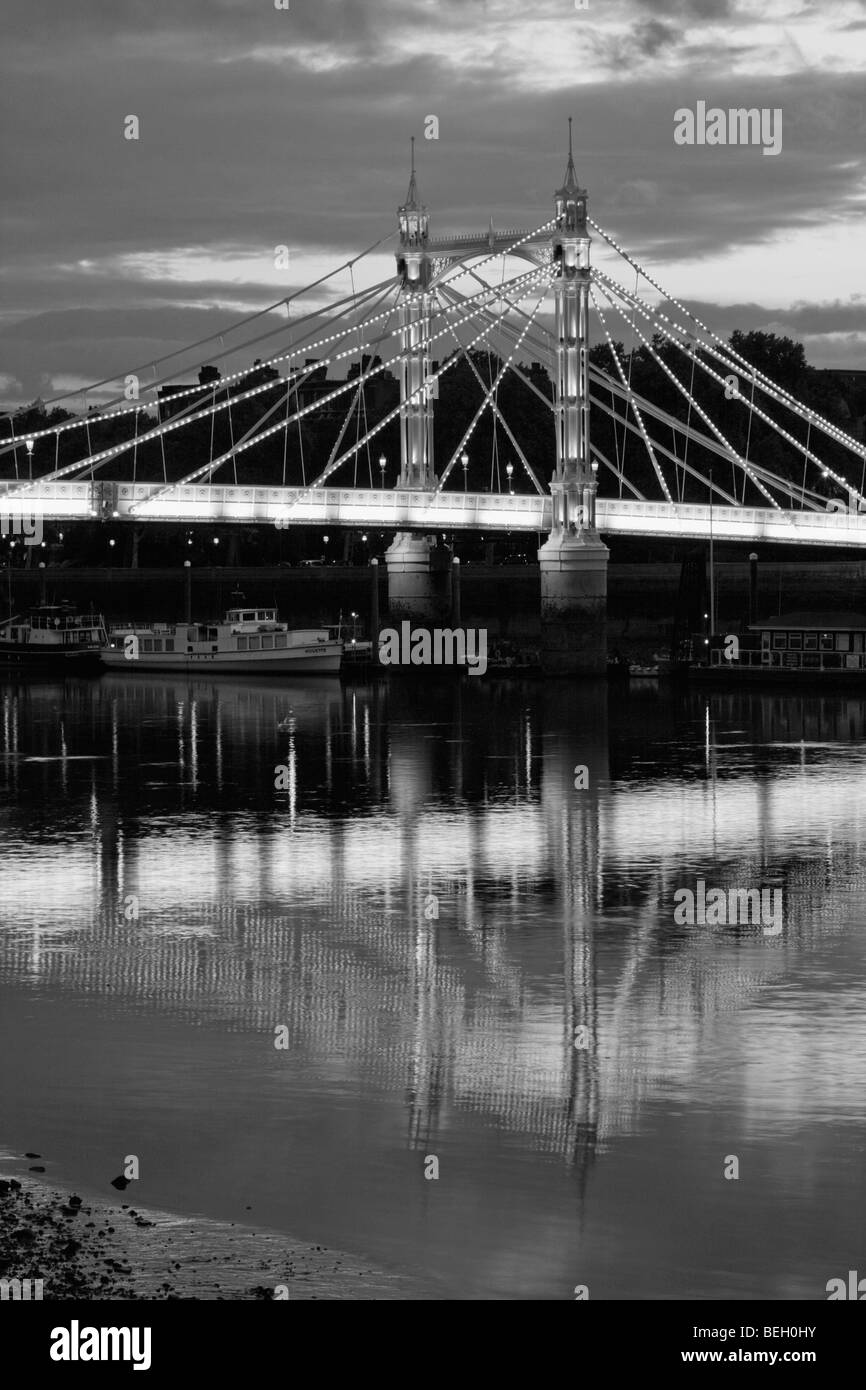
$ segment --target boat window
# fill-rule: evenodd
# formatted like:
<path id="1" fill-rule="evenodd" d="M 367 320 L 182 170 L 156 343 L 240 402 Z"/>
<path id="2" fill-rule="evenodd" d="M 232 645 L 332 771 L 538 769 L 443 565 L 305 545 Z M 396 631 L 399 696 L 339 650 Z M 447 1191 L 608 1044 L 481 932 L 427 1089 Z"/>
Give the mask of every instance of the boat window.
<path id="1" fill-rule="evenodd" d="M 165 652 L 175 652 L 175 644 L 173 639 L 166 639 L 165 644 Z"/>
<path id="2" fill-rule="evenodd" d="M 253 612 L 244 612 L 242 615 L 242 621 L 254 621 L 255 616 Z"/>
<path id="3" fill-rule="evenodd" d="M 787 644 L 787 634 L 784 632 L 775 632 L 773 635 L 773 648 L 776 650 L 785 649 Z"/>
<path id="4" fill-rule="evenodd" d="M 286 634 L 277 634 L 275 638 L 275 649 L 285 649 L 287 646 L 287 641 Z"/>
<path id="5" fill-rule="evenodd" d="M 237 638 L 237 651 L 248 651 L 248 638 L 243 636 Z"/>
<path id="6" fill-rule="evenodd" d="M 847 633 L 840 633 L 836 635 L 836 650 L 842 652 L 848 652 L 850 649 L 850 635 Z"/>
<path id="7" fill-rule="evenodd" d="M 187 635 L 186 639 L 188 643 L 196 640 L 196 630 L 193 628 L 187 628 Z"/>
<path id="8" fill-rule="evenodd" d="M 831 633 L 822 633 L 820 645 L 822 651 L 832 651 L 834 647 L 834 635 Z"/>
<path id="9" fill-rule="evenodd" d="M 272 650 L 274 645 L 274 640 L 272 636 L 267 635 L 262 637 L 262 650 Z"/>
<path id="10" fill-rule="evenodd" d="M 163 645 L 162 640 L 158 639 L 154 639 L 153 644 L 153 648 L 154 652 L 163 652 Z"/>
<path id="11" fill-rule="evenodd" d="M 770 644 L 770 633 L 764 630 L 761 634 L 761 645 L 763 650 L 769 650 Z"/>
<path id="12" fill-rule="evenodd" d="M 817 650 L 818 644 L 818 638 L 816 633 L 805 633 L 803 642 L 804 650 L 811 651 Z"/>
<path id="13" fill-rule="evenodd" d="M 153 640 L 145 638 L 141 640 L 141 650 L 144 652 L 152 652 L 154 648 Z"/>
<path id="14" fill-rule="evenodd" d="M 259 637 L 249 637 L 249 649 L 251 652 L 260 650 L 261 640 Z"/>
<path id="15" fill-rule="evenodd" d="M 803 640 L 803 634 L 800 632 L 791 632 L 789 635 L 789 645 L 791 650 L 802 650 Z"/>
<path id="16" fill-rule="evenodd" d="M 218 631 L 216 627 L 212 628 L 208 628 L 207 631 L 208 636 L 208 640 L 213 641 L 218 640 Z"/>

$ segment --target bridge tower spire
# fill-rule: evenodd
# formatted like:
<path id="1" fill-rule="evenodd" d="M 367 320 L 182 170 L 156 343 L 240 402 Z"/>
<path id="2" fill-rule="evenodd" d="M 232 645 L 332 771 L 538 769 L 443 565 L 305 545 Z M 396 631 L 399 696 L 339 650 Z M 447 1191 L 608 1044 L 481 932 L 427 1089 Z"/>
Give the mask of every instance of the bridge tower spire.
<path id="1" fill-rule="evenodd" d="M 542 591 L 542 643 L 545 666 L 561 673 L 603 674 L 606 668 L 606 569 L 608 553 L 596 530 L 596 476 L 590 457 L 590 422 L 588 374 L 590 251 L 591 240 L 587 227 L 587 192 L 579 184 L 573 158 L 572 121 L 569 117 L 569 151 L 564 183 L 555 193 L 555 225 L 551 239 L 554 279 L 556 350 L 555 408 L 556 418 L 556 457 L 552 482 L 552 532 L 539 554 Z"/>

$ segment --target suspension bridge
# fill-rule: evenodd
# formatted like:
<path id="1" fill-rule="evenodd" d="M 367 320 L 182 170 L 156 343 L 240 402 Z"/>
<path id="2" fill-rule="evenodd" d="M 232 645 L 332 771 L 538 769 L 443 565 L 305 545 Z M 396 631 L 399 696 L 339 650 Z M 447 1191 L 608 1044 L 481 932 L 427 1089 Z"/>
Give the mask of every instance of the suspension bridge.
<path id="1" fill-rule="evenodd" d="M 391 611 L 429 618 L 442 608 L 432 554 L 434 533 L 472 529 L 548 533 L 540 552 L 544 645 L 553 667 L 597 670 L 602 660 L 607 551 L 600 534 L 866 546 L 866 446 L 758 369 L 671 294 L 590 215 L 574 164 L 569 121 L 569 155 L 552 217 L 535 227 L 433 237 L 418 192 L 413 148 L 409 188 L 394 231 L 329 274 L 212 337 L 43 405 L 38 429 L 31 413 L 9 416 L 0 446 L 0 513 L 66 520 L 388 527 L 398 532 L 387 556 Z M 503 382 L 516 380 L 547 421 L 547 469 L 538 466 L 538 440 L 524 438 L 503 407 Z M 469 452 L 481 422 L 492 423 L 495 461 L 490 489 L 468 491 Z M 453 399 L 442 419 L 449 376 L 459 367 L 470 375 L 478 398 L 457 421 Z M 394 486 L 384 487 L 387 460 L 380 454 L 377 487 L 372 456 L 390 431 L 399 431 L 399 470 Z M 640 392 L 632 382 L 636 352 L 655 368 L 663 400 Z M 395 237 L 396 272 L 373 283 L 364 270 Z M 326 453 L 310 454 L 309 426 L 326 411 L 332 423 Z M 178 359 L 201 370 L 197 385 L 176 386 Z M 371 392 L 395 382 L 395 403 L 370 409 Z M 232 365 L 256 350 L 255 365 L 220 373 L 212 364 Z M 336 298 L 339 275 L 349 276 L 349 293 Z M 510 457 L 504 489 L 498 449 Z M 605 253 L 597 264 L 589 259 L 593 242 Z M 603 354 L 590 352 L 591 324 Z"/>

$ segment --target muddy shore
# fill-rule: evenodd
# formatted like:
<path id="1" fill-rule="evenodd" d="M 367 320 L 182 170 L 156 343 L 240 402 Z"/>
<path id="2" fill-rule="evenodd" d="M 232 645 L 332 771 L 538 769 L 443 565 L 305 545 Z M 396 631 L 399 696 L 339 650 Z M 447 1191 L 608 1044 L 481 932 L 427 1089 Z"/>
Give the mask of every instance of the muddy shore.
<path id="1" fill-rule="evenodd" d="M 191 1300 L 328 1300 L 426 1300 L 443 1296 L 407 1275 L 385 1271 L 349 1254 L 291 1240 L 282 1233 L 145 1209 L 134 1202 L 134 1183 L 114 1202 L 90 1199 L 22 1175 L 11 1178 L 8 1173 L 0 1176 L 0 1280 L 43 1280 L 42 1301 L 76 1299 L 134 1301 L 182 1299 Z"/>

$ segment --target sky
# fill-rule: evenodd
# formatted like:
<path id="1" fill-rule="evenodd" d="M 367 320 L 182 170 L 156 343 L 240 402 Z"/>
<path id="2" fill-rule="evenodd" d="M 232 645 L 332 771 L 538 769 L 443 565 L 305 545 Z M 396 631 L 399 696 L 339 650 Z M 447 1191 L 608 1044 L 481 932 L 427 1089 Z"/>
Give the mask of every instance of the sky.
<path id="1" fill-rule="evenodd" d="M 418 182 L 435 233 L 543 224 L 565 169 L 568 115 L 574 116 L 575 163 L 594 218 L 717 331 L 764 329 L 796 337 L 815 366 L 866 367 L 866 82 L 866 0 L 797 4 L 795 0 L 590 0 L 582 10 L 568 0 L 287 0 L 145 0 L 4 0 L 0 69 L 0 167 L 3 171 L 0 273 L 0 404 L 21 403 L 113 376 L 215 331 L 301 287 L 391 233 L 407 187 L 409 136 L 416 135 Z M 675 111 L 707 107 L 782 110 L 782 151 L 767 157 L 758 145 L 677 145 Z M 355 286 L 376 282 L 394 269 L 393 240 L 358 265 Z M 347 270 L 328 284 L 334 297 L 353 289 Z M 139 118 L 139 139 L 123 138 L 129 115 Z M 278 245 L 290 248 L 287 269 L 273 264 Z"/>

